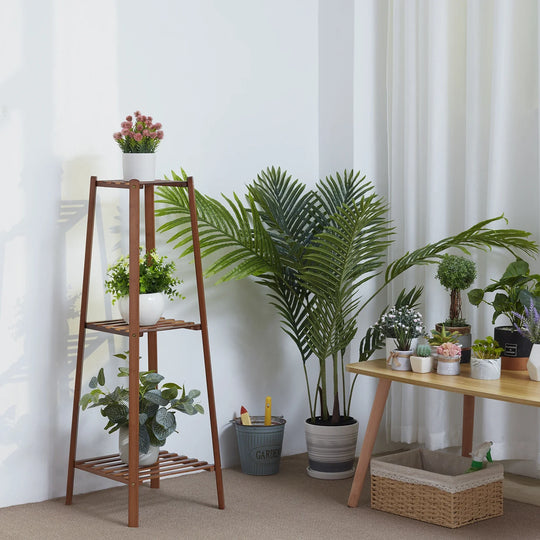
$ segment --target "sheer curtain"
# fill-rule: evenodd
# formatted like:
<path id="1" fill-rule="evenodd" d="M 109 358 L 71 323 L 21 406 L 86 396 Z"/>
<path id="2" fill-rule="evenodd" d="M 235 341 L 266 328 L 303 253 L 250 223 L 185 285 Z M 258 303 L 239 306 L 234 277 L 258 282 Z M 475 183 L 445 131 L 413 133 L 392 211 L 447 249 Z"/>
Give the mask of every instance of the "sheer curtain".
<path id="1" fill-rule="evenodd" d="M 386 141 L 374 137 L 370 153 L 380 157 L 371 161 L 379 183 L 387 179 L 381 190 L 388 197 L 391 215 L 398 232 L 390 252 L 391 260 L 410 250 L 462 230 L 481 220 L 505 213 L 510 227 L 531 231 L 536 241 L 540 240 L 539 138 L 538 134 L 539 10 L 537 0 L 483 0 L 469 1 L 443 0 L 389 1 L 381 3 L 358 2 L 356 10 L 370 17 L 374 27 L 372 38 L 378 45 L 377 51 L 356 44 L 356 68 L 362 71 L 371 61 L 377 87 L 372 96 L 385 94 L 384 106 L 379 103 L 374 122 L 386 125 Z M 434 390 L 425 390 L 394 384 L 387 409 L 387 434 L 392 441 L 419 442 L 432 449 L 460 445 L 461 439 L 462 397 Z M 540 463 L 539 444 L 540 423 L 537 410 L 477 398 L 475 420 L 475 444 L 484 440 L 494 440 L 494 454 L 499 459 L 525 459 Z M 436 267 L 425 267 L 411 273 L 389 290 L 387 300 L 390 305 L 401 287 L 424 283 L 425 289 L 422 310 L 429 329 L 447 317 L 450 297 L 435 278 Z M 485 287 L 490 279 L 499 277 L 512 258 L 506 253 L 472 253 L 478 265 L 478 276 L 472 287 Z M 492 334 L 491 309 L 487 307 L 474 308 L 464 297 L 464 314 L 472 326 L 473 339 Z M 540 262 L 532 261 L 532 269 L 540 274 Z M 387 161 L 387 171 L 379 159 L 383 153 Z M 357 160 L 367 153 L 363 150 L 357 150 Z M 381 73 L 380 62 L 385 62 L 386 72 Z M 388 38 L 382 43 L 381 32 Z"/>

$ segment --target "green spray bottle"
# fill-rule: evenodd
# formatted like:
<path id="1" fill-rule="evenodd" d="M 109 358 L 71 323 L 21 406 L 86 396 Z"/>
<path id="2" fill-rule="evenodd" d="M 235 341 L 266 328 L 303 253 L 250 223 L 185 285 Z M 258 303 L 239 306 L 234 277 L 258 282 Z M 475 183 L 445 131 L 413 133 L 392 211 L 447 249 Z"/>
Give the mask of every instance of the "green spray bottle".
<path id="1" fill-rule="evenodd" d="M 467 472 L 472 472 L 483 469 L 484 464 L 484 459 L 492 463 L 491 448 L 494 442 L 490 441 L 486 441 L 474 449 L 472 453 L 472 462 L 470 467 Z"/>

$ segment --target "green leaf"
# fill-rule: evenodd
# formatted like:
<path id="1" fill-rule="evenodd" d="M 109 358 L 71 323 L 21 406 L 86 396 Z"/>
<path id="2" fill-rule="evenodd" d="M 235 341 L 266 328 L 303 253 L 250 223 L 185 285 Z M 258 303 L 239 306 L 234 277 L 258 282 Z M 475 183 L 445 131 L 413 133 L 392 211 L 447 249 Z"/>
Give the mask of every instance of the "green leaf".
<path id="1" fill-rule="evenodd" d="M 178 389 L 176 388 L 162 388 L 161 393 L 163 398 L 167 400 L 168 401 L 170 401 L 176 398 L 178 394 Z"/>
<path id="2" fill-rule="evenodd" d="M 145 393 L 144 398 L 145 396 L 145 399 L 155 404 L 163 406 L 168 404 L 168 400 L 164 399 L 161 394 L 161 391 L 157 389 L 152 389 Z"/>
<path id="3" fill-rule="evenodd" d="M 484 297 L 484 291 L 481 289 L 477 288 L 470 291 L 467 294 L 469 300 L 472 305 L 477 306 L 481 303 Z"/>
<path id="4" fill-rule="evenodd" d="M 98 380 L 96 376 L 93 376 L 90 381 L 89 383 L 89 387 L 92 388 L 97 388 L 98 384 Z"/>
<path id="5" fill-rule="evenodd" d="M 101 386 L 105 385 L 105 377 L 103 368 L 101 368 L 98 373 L 97 380 L 98 384 Z"/>
<path id="6" fill-rule="evenodd" d="M 200 396 L 201 392 L 199 391 L 201 390 L 194 389 L 190 390 L 187 397 L 192 400 Z"/>
<path id="7" fill-rule="evenodd" d="M 204 414 L 204 408 L 199 404 L 195 404 L 194 407 L 197 412 L 201 414 Z"/>
<path id="8" fill-rule="evenodd" d="M 150 438 L 147 429 L 148 428 L 144 425 L 139 425 L 139 452 L 142 453 L 146 453 L 149 451 L 150 445 Z"/>
<path id="9" fill-rule="evenodd" d="M 83 395 L 80 401 L 80 405 L 83 410 L 87 410 L 86 409 L 92 400 L 92 396 L 90 394 L 87 394 Z"/>

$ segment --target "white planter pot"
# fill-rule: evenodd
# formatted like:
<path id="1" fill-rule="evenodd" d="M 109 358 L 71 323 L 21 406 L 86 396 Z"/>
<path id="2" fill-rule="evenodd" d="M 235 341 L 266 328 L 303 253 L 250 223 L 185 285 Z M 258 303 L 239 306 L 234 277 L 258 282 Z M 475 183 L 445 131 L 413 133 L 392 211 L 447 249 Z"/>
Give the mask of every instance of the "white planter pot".
<path id="1" fill-rule="evenodd" d="M 392 370 L 405 371 L 411 371 L 411 365 L 410 358 L 413 352 L 412 350 L 406 351 L 401 351 L 395 350 L 391 353 L 390 360 L 390 366 Z"/>
<path id="2" fill-rule="evenodd" d="M 501 358 L 493 359 L 481 359 L 473 356 L 471 359 L 471 378 L 477 379 L 490 380 L 499 379 L 501 375 Z"/>
<path id="3" fill-rule="evenodd" d="M 460 364 L 461 356 L 448 357 L 440 354 L 438 356 L 437 369 L 437 373 L 441 375 L 458 375 L 460 372 Z"/>
<path id="4" fill-rule="evenodd" d="M 427 373 L 432 371 L 433 365 L 433 360 L 431 356 L 426 357 L 422 357 L 413 355 L 411 355 L 410 359 L 411 367 L 412 371 L 416 373 Z"/>
<path id="5" fill-rule="evenodd" d="M 530 379 L 536 381 L 540 381 L 540 344 L 533 344 L 529 357 L 527 364 L 527 368 L 529 375 Z"/>
<path id="6" fill-rule="evenodd" d="M 309 476 L 320 479 L 341 479 L 351 477 L 354 473 L 354 464 L 358 432 L 358 423 L 355 419 L 353 424 L 334 426 L 324 426 L 312 424 L 305 420 L 305 432 L 309 463 L 307 470 Z"/>
<path id="7" fill-rule="evenodd" d="M 120 427 L 119 432 L 119 448 L 120 458 L 122 462 L 128 464 L 129 462 L 129 431 L 128 427 Z M 139 466 L 147 466 L 152 465 L 157 462 L 159 455 L 159 447 L 157 446 L 150 445 L 149 451 L 146 453 L 139 452 Z"/>
<path id="8" fill-rule="evenodd" d="M 123 174 L 124 180 L 136 179 L 140 181 L 151 181 L 155 180 L 156 158 L 156 153 L 123 153 Z"/>
<path id="9" fill-rule="evenodd" d="M 159 293 L 141 294 L 139 296 L 139 324 L 142 326 L 155 325 L 163 313 L 165 306 L 165 295 L 160 292 Z M 129 296 L 118 298 L 118 305 L 122 317 L 129 325 Z"/>

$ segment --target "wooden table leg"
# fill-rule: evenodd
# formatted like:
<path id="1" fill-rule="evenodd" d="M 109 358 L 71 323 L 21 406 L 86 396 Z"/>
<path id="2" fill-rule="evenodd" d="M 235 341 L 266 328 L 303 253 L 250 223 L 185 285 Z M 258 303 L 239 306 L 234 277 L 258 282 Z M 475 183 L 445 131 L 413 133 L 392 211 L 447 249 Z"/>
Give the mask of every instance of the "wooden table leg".
<path id="1" fill-rule="evenodd" d="M 384 410 L 392 380 L 386 379 L 380 379 L 377 388 L 373 403 L 362 446 L 348 501 L 348 507 L 357 507 L 360 497 L 365 479 L 380 423 Z"/>
<path id="2" fill-rule="evenodd" d="M 462 456 L 466 457 L 470 457 L 472 450 L 474 420 L 475 397 L 470 395 L 463 395 L 463 411 L 462 434 Z"/>

